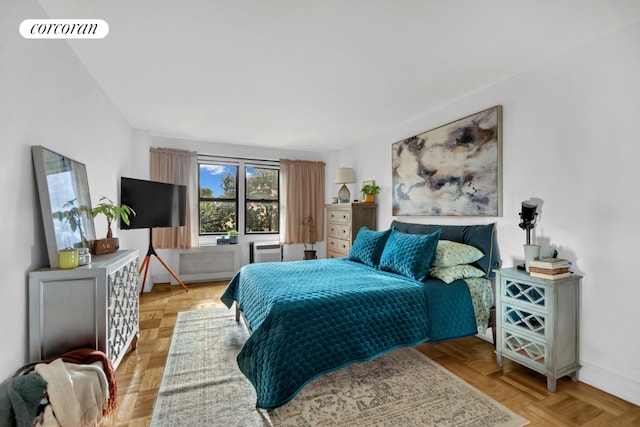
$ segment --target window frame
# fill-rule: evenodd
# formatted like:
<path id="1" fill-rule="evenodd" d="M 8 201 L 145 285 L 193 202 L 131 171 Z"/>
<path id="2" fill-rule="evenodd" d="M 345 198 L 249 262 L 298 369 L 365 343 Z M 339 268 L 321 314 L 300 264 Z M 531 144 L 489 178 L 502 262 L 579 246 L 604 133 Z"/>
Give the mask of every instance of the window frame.
<path id="1" fill-rule="evenodd" d="M 207 202 L 214 201 L 229 201 L 234 200 L 227 198 L 223 199 L 215 198 L 211 198 L 203 199 L 200 195 L 201 186 L 200 177 L 201 165 L 205 164 L 236 167 L 236 195 L 235 200 L 236 210 L 235 214 L 236 222 L 236 230 L 242 235 L 279 235 L 280 231 L 280 219 L 278 214 L 277 227 L 277 231 L 267 231 L 251 232 L 247 233 L 246 229 L 247 207 L 247 168 L 276 169 L 278 176 L 278 195 L 276 200 L 265 200 L 268 202 L 276 202 L 279 213 L 281 208 L 280 199 L 280 168 L 279 161 L 275 160 L 245 158 L 208 155 L 199 154 L 197 159 L 198 167 L 198 229 L 199 237 L 216 236 L 226 235 L 227 231 L 209 232 L 202 233 L 200 228 L 201 220 L 200 204 L 203 200 Z M 263 201 L 258 199 L 248 199 L 251 201 Z M 244 176 L 244 179 L 240 179 L 241 172 Z"/>
<path id="2" fill-rule="evenodd" d="M 249 235 L 259 235 L 280 234 L 280 184 L 279 180 L 280 174 L 280 168 L 272 166 L 254 164 L 254 163 L 247 162 L 244 166 L 244 199 L 243 197 L 244 205 L 244 225 L 243 223 L 244 234 Z M 248 198 L 247 172 L 248 168 L 261 169 L 269 169 L 277 171 L 277 199 L 252 199 Z M 277 227 L 277 231 L 257 231 L 247 232 L 247 223 L 248 209 L 250 202 L 257 203 L 271 203 L 276 202 L 278 210 Z"/>
<path id="3" fill-rule="evenodd" d="M 225 161 L 202 161 L 198 158 L 198 230 L 199 236 L 205 236 L 226 235 L 228 231 L 209 232 L 201 233 L 201 215 L 200 206 L 201 202 L 235 202 L 235 214 L 236 230 L 239 222 L 239 180 L 240 166 L 236 163 Z M 235 178 L 235 198 L 221 198 L 217 197 L 209 198 L 203 198 L 201 195 L 201 184 L 200 180 L 201 174 L 201 165 L 204 164 L 229 167 L 228 166 L 235 167 L 236 171 Z"/>

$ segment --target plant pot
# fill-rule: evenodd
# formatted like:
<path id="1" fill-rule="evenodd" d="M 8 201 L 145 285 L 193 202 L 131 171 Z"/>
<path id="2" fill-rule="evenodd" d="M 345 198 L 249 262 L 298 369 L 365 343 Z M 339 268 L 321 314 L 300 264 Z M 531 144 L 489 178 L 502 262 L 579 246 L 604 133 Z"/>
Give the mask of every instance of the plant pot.
<path id="1" fill-rule="evenodd" d="M 304 260 L 312 260 L 317 259 L 316 250 L 304 250 Z"/>
<path id="2" fill-rule="evenodd" d="M 371 194 L 365 194 L 364 202 L 369 203 L 374 203 L 375 199 L 375 195 Z"/>
<path id="3" fill-rule="evenodd" d="M 229 243 L 232 244 L 237 244 L 238 242 L 238 236 L 229 236 Z"/>
<path id="4" fill-rule="evenodd" d="M 119 238 L 106 238 L 102 239 L 98 239 L 93 242 L 92 253 L 95 255 L 101 255 L 108 254 L 116 252 L 119 248 Z"/>

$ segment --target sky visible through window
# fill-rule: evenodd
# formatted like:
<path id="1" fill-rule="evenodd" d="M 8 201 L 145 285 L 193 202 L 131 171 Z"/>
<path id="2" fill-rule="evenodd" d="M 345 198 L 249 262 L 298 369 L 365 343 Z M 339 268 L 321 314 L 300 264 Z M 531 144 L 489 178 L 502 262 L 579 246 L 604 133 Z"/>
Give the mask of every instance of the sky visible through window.
<path id="1" fill-rule="evenodd" d="M 223 194 L 222 179 L 229 173 L 235 177 L 236 166 L 210 165 L 202 164 L 200 170 L 200 187 L 212 190 L 214 197 L 219 197 Z"/>
<path id="2" fill-rule="evenodd" d="M 219 197 L 223 194 L 222 179 L 229 173 L 235 177 L 236 166 L 213 165 L 201 164 L 200 173 L 200 187 L 212 190 L 214 197 Z M 246 167 L 246 179 L 251 178 L 254 174 L 254 167 Z"/>

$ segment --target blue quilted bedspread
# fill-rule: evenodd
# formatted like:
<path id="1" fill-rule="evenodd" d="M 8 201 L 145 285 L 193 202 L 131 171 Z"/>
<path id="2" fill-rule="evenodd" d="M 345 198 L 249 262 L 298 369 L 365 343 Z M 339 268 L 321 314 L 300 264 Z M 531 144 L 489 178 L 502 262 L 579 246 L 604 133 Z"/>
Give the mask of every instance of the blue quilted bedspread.
<path id="1" fill-rule="evenodd" d="M 343 259 L 318 260 L 278 263 L 251 264 L 244 267 L 236 274 L 222 296 L 222 300 L 230 309 L 236 300 L 252 332 L 237 356 L 238 366 L 255 387 L 258 407 L 270 409 L 286 404 L 309 382 L 319 376 L 356 362 L 369 360 L 396 348 L 415 345 L 428 340 L 432 342 L 476 334 L 476 323 L 468 288 L 462 280 L 448 285 L 436 279 L 420 282 Z"/>

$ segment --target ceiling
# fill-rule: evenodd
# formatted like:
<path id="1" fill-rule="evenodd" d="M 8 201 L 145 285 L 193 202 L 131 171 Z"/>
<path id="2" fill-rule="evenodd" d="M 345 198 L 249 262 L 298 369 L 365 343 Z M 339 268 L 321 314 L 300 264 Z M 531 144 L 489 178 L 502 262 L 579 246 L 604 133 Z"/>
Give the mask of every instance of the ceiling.
<path id="1" fill-rule="evenodd" d="M 148 130 L 153 134 L 216 142 L 315 151 L 336 149 L 412 120 L 470 93 L 532 67 L 640 19 L 640 0 L 305 0 L 108 0 L 39 0 L 50 18 L 103 18 L 111 29 L 106 39 L 68 41 L 98 83 L 133 127 Z"/>

